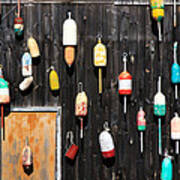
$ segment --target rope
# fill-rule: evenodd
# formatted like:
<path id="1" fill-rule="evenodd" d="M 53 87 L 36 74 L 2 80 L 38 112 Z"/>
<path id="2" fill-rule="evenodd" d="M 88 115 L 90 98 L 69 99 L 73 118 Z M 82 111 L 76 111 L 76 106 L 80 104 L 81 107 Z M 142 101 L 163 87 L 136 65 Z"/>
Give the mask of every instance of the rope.
<path id="1" fill-rule="evenodd" d="M 20 11 L 21 7 L 20 6 L 21 0 L 18 0 L 18 19 L 20 16 Z"/>

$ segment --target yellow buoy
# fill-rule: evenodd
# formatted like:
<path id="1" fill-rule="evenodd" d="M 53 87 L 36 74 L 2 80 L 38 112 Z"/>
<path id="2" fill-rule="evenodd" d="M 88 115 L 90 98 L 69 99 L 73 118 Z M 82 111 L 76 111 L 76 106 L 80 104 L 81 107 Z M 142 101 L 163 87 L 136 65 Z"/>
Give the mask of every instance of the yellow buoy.
<path id="1" fill-rule="evenodd" d="M 52 91 L 56 91 L 60 89 L 59 78 L 57 73 L 54 69 L 54 67 L 51 67 L 51 70 L 49 76 L 49 82 L 50 88 Z"/>

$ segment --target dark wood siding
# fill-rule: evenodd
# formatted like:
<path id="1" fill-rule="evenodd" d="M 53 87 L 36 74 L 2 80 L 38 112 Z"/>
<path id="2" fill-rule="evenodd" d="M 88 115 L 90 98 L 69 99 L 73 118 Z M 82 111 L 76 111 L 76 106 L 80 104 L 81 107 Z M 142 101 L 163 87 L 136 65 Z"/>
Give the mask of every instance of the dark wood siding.
<path id="1" fill-rule="evenodd" d="M 173 48 L 173 39 L 180 40 L 180 32 L 179 25 L 180 9 L 178 6 L 178 27 L 175 32 L 176 36 L 173 35 L 173 9 L 170 5 L 165 8 L 166 12 L 166 16 L 163 23 L 162 63 L 159 63 L 158 54 L 157 33 L 155 34 L 151 29 L 155 26 L 150 17 L 150 8 L 147 6 L 117 6 L 105 4 L 62 4 L 54 4 L 48 5 L 38 4 L 30 6 L 26 4 L 22 6 L 22 16 L 25 22 L 25 27 L 24 40 L 18 41 L 15 39 L 13 31 L 13 23 L 15 15 L 15 4 L 2 5 L 2 22 L 0 26 L 0 63 L 4 65 L 5 77 L 10 83 L 11 93 L 11 105 L 16 107 L 39 106 L 53 106 L 62 105 L 63 109 L 63 120 L 62 124 L 63 136 L 63 156 L 65 152 L 65 138 L 67 130 L 73 130 L 76 136 L 75 141 L 80 147 L 78 156 L 74 164 L 70 164 L 63 158 L 63 180 L 108 180 L 113 179 L 121 180 L 159 180 L 160 171 L 162 158 L 158 156 L 157 131 L 158 124 L 153 115 L 153 97 L 156 92 L 156 85 L 159 73 L 162 69 L 162 87 L 167 99 L 167 113 L 163 121 L 162 133 L 163 149 L 167 148 L 172 153 L 174 145 L 170 139 L 170 120 L 173 116 L 174 109 L 180 109 L 180 104 L 174 102 L 174 88 L 170 81 L 170 70 L 173 60 L 172 52 Z M 33 66 L 34 86 L 29 93 L 25 94 L 20 93 L 18 86 L 23 79 L 21 75 L 21 56 L 25 52 L 27 39 L 31 34 L 36 39 L 40 47 L 41 53 L 41 62 Z M 78 43 L 76 59 L 73 67 L 70 71 L 66 65 L 63 58 L 62 33 L 62 25 L 68 10 L 72 10 L 72 17 L 77 21 L 78 27 Z M 128 100 L 128 112 L 126 120 L 123 114 L 123 102 L 118 93 L 117 84 L 117 80 L 119 73 L 123 70 L 122 53 L 125 51 L 135 56 L 134 61 L 128 60 L 128 69 L 133 76 L 133 91 L 132 95 Z M 103 36 L 103 42 L 107 45 L 108 55 L 108 65 L 103 74 L 104 91 L 102 96 L 97 95 L 97 70 L 93 66 L 93 47 L 96 43 L 96 35 L 101 32 Z M 82 144 L 79 139 L 79 124 L 74 115 L 74 108 L 75 96 L 77 92 L 77 85 L 79 81 L 83 81 L 85 92 L 86 90 L 89 100 L 89 111 L 85 127 L 84 141 Z M 108 120 L 111 126 L 116 148 L 116 157 L 115 162 L 111 167 L 104 163 L 101 157 L 98 140 L 98 135 L 102 129 L 103 124 L 105 120 Z M 145 135 L 145 151 L 143 155 L 140 155 L 139 144 L 139 138 L 136 125 L 136 116 L 140 102 L 144 104 L 144 108 L 146 112 L 147 128 Z M 48 73 L 45 71 L 53 64 L 59 75 L 61 89 L 58 96 L 54 96 L 49 90 L 48 83 Z M 174 165 L 174 180 L 179 180 L 180 174 L 180 158 L 176 157 L 173 161 Z M 154 39 L 156 51 L 154 60 L 150 56 L 150 41 Z"/>

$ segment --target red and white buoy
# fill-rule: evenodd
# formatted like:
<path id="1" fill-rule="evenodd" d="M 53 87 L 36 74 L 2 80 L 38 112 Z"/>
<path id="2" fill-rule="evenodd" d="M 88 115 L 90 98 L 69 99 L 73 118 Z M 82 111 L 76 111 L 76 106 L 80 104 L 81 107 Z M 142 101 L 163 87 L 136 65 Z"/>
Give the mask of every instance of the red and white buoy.
<path id="1" fill-rule="evenodd" d="M 120 73 L 119 78 L 119 93 L 120 95 L 124 95 L 124 114 L 126 114 L 127 110 L 127 97 L 125 96 L 133 94 L 132 93 L 132 77 L 130 73 L 128 72 L 127 71 L 127 55 L 129 54 L 125 53 L 123 55 L 124 68 L 123 72 Z"/>
<path id="2" fill-rule="evenodd" d="M 108 122 L 105 122 L 104 125 L 104 131 L 101 132 L 99 136 L 99 140 L 101 152 L 103 157 L 106 158 L 111 158 L 115 157 L 115 148 L 112 136 L 109 132 L 110 130 L 108 126 Z"/>

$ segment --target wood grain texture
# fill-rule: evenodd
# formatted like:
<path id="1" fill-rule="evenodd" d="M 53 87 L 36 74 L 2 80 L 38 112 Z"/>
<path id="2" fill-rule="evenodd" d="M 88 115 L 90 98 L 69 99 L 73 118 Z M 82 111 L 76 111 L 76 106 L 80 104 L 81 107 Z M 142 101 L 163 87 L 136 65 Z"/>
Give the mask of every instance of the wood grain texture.
<path id="1" fill-rule="evenodd" d="M 11 105 L 16 107 L 39 106 L 57 106 L 61 105 L 63 109 L 62 134 L 62 174 L 63 180 L 108 180 L 113 179 L 120 180 L 159 180 L 162 157 L 158 156 L 158 124 L 157 120 L 153 115 L 153 97 L 157 89 L 158 74 L 162 73 L 162 87 L 167 99 L 167 114 L 162 123 L 162 131 L 163 149 L 168 148 L 169 152 L 173 155 L 174 143 L 170 138 L 170 121 L 176 108 L 180 113 L 180 102 L 174 100 L 174 87 L 170 81 L 170 71 L 173 60 L 172 49 L 174 40 L 179 40 L 180 28 L 180 6 L 177 7 L 177 16 L 178 28 L 174 31 L 172 26 L 173 18 L 172 19 L 173 9 L 170 5 L 165 7 L 165 17 L 163 21 L 163 32 L 162 59 L 161 64 L 158 56 L 157 27 L 156 22 L 151 19 L 149 6 L 115 6 L 112 4 L 76 4 L 65 3 L 61 4 L 33 4 L 32 6 L 22 5 L 22 17 L 24 18 L 25 26 L 24 38 L 21 42 L 15 39 L 13 31 L 13 22 L 15 15 L 15 10 L 11 11 L 15 4 L 5 5 L 2 6 L 2 15 L 4 18 L 0 26 L 0 63 L 4 65 L 5 77 L 10 83 L 11 97 Z M 26 43 L 27 39 L 32 33 L 39 45 L 41 53 L 41 59 L 38 64 L 34 63 L 33 68 L 33 74 L 34 80 L 32 89 L 26 93 L 21 93 L 18 88 L 19 83 L 23 80 L 20 69 L 21 67 L 21 56 L 26 50 Z M 62 42 L 62 28 L 63 22 L 67 17 L 67 10 L 72 11 L 72 17 L 76 20 L 78 27 L 78 45 L 76 49 L 76 60 L 71 70 L 65 65 Z M 128 57 L 128 70 L 133 76 L 133 93 L 128 99 L 128 112 L 126 118 L 123 114 L 123 98 L 119 96 L 117 79 L 119 74 L 123 69 L 122 55 L 124 51 L 135 57 L 134 61 Z M 79 81 L 83 82 L 84 87 L 89 99 L 89 110 L 84 129 L 84 139 L 81 143 L 79 136 L 79 122 L 74 115 L 74 109 L 75 97 L 77 93 L 77 85 Z M 108 120 L 115 143 L 116 149 L 116 155 L 115 162 L 111 165 L 104 163 L 99 148 L 98 136 L 102 129 L 103 124 L 105 120 Z M 103 92 L 102 96 L 98 95 L 98 71 L 93 65 L 93 48 L 97 41 L 96 37 L 98 33 L 103 35 L 103 42 L 107 47 L 108 62 L 107 67 L 103 69 Z M 80 147 L 78 155 L 74 163 L 69 163 L 64 157 L 66 131 L 73 130 L 75 137 L 75 143 Z M 144 154 L 140 155 L 139 140 L 139 136 L 136 125 L 136 113 L 142 103 L 146 113 L 147 129 L 144 135 Z M 60 80 L 60 90 L 56 96 L 49 90 L 47 70 L 52 64 L 58 73 Z M 180 174 L 180 158 L 178 155 L 173 162 L 175 168 L 174 173 L 174 180 L 179 180 Z M 151 58 L 150 41 L 153 40 L 155 45 L 155 51 L 154 58 Z M 178 46 L 178 56 L 180 51 Z M 10 12 L 8 16 L 5 15 Z"/>
<path id="2" fill-rule="evenodd" d="M 5 133 L 6 135 L 6 140 L 2 142 L 2 179 L 11 180 L 40 180 L 38 179 L 54 180 L 55 174 L 54 175 L 55 169 L 55 131 L 56 113 L 12 113 L 5 119 L 6 125 Z M 25 145 L 26 139 L 27 137 L 33 154 L 33 169 L 34 169 L 33 173 L 29 176 L 25 174 L 22 165 L 22 151 Z"/>

